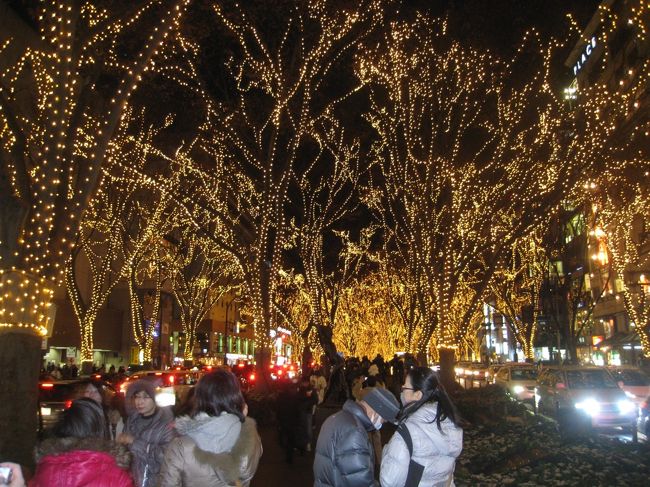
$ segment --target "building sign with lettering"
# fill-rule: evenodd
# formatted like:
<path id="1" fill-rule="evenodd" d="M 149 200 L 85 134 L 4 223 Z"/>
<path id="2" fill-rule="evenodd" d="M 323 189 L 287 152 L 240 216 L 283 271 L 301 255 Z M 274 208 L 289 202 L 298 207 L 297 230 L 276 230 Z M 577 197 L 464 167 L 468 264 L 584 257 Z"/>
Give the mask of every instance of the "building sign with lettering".
<path id="1" fill-rule="evenodd" d="M 574 77 L 578 73 L 595 49 L 597 44 L 596 42 L 596 38 L 594 35 L 587 43 L 577 62 L 574 64 L 573 71 Z"/>

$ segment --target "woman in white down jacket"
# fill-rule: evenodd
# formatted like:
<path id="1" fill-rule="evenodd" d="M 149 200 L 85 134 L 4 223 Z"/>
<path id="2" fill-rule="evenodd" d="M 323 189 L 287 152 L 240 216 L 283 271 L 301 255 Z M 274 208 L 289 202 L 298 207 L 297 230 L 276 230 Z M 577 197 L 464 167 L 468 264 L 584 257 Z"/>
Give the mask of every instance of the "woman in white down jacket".
<path id="1" fill-rule="evenodd" d="M 411 457 L 407 445 L 401 434 L 396 432 L 383 450 L 380 474 L 381 487 L 405 487 L 410 463 L 414 462 L 424 467 L 418 484 L 413 484 L 423 487 L 453 486 L 453 475 L 456 459 L 462 450 L 463 432 L 460 426 L 461 419 L 443 387 L 439 382 L 438 374 L 426 367 L 415 367 L 409 371 L 402 388 L 401 397 L 403 408 L 400 418 L 400 424 L 408 430 L 413 443 L 413 453 Z"/>

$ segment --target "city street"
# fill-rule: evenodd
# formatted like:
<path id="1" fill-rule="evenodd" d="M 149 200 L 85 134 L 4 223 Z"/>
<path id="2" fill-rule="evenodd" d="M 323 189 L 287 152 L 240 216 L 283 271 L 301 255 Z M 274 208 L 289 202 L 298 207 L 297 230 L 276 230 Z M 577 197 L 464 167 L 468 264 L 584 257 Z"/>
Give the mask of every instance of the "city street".
<path id="1" fill-rule="evenodd" d="M 270 426 L 261 428 L 259 430 L 264 450 L 258 469 L 251 483 L 251 487 L 307 487 L 313 485 L 313 473 L 312 469 L 314 456 L 314 452 L 307 452 L 303 455 L 295 454 L 292 465 L 287 464 L 285 460 L 285 452 L 278 443 L 277 432 L 276 428 Z"/>
<path id="2" fill-rule="evenodd" d="M 386 449 L 382 483 L 400 487 L 409 464 L 404 454 L 411 426 L 423 484 L 455 485 L 640 485 L 650 480 L 650 251 L 650 3 L 645 0 L 281 0 L 0 0 L 0 463 L 12 464 L 0 473 L 33 471 L 32 486 L 113 487 L 154 484 L 157 471 L 164 487 L 251 483 L 255 487 L 350 483 L 372 484 L 371 454 L 387 443 L 398 422 L 404 439 Z M 327 425 L 328 453 L 320 455 L 313 475 L 314 451 L 283 451 L 279 440 L 306 449 L 312 407 L 326 403 L 315 412 L 312 448 L 325 418 L 344 407 L 346 412 Z M 246 415 L 259 419 L 259 439 Z"/>

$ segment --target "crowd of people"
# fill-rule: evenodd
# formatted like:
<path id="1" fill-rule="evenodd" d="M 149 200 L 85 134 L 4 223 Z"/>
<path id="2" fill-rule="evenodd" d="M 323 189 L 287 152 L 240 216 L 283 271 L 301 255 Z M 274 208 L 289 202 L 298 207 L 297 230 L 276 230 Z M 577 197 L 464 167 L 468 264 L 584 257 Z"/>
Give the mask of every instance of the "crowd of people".
<path id="1" fill-rule="evenodd" d="M 185 414 L 175 418 L 171 408 L 158 406 L 155 401 L 156 393 L 154 383 L 146 378 L 135 381 L 129 385 L 124 403 L 126 412 L 122 415 L 105 402 L 100 392 L 91 380 L 80 387 L 78 396 L 64 412 L 48 438 L 38 445 L 36 453 L 36 468 L 33 476 L 26 482 L 23 468 L 16 464 L 4 463 L 12 472 L 11 487 L 47 487 L 52 486 L 69 487 L 94 486 L 100 487 L 215 486 L 249 485 L 262 455 L 262 446 L 254 420 L 247 416 L 248 410 L 236 376 L 227 369 L 218 369 L 203 376 L 194 388 L 188 404 L 184 405 Z"/>
<path id="2" fill-rule="evenodd" d="M 236 375 L 224 367 L 203 375 L 184 404 L 174 413 L 171 408 L 157 406 L 155 384 L 146 378 L 131 382 L 122 403 L 108 403 L 96 381 L 80 381 L 76 397 L 47 438 L 37 446 L 36 469 L 26 483 L 21 466 L 9 463 L 1 464 L 12 469 L 12 485 L 80 487 L 88 485 L 149 487 L 156 486 L 248 486 L 255 473 L 262 454 L 262 445 L 255 421 L 248 416 L 248 408 Z M 314 447 L 314 487 L 343 486 L 452 486 L 455 461 L 462 449 L 462 421 L 436 373 L 427 367 L 419 367 L 412 356 L 393 357 L 389 362 L 378 356 L 373 360 L 352 358 L 343 363 L 307 372 L 295 381 L 286 380 L 278 384 L 275 406 L 279 442 L 288 464 L 293 463 L 295 454 L 303 455 Z M 342 407 L 323 422 L 317 439 L 313 438 L 313 420 L 316 409 L 329 399 L 333 402 L 343 389 L 346 398 Z M 382 445 L 380 430 L 387 421 L 398 427 L 386 445 Z"/>

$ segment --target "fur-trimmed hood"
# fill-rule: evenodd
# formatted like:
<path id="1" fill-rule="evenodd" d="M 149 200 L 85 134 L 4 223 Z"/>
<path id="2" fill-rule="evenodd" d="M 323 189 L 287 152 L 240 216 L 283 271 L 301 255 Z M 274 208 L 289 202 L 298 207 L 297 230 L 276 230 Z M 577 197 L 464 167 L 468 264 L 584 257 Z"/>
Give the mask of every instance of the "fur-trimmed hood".
<path id="1" fill-rule="evenodd" d="M 242 424 L 236 416 L 228 414 L 209 419 L 195 417 L 190 420 L 186 417 L 177 419 L 176 425 L 177 431 L 184 436 L 174 439 L 168 449 L 161 474 L 162 486 L 191 485 L 195 487 L 206 485 L 214 486 L 233 485 L 239 482 L 243 485 L 248 485 L 256 470 L 262 453 L 262 447 L 254 419 L 246 418 Z M 201 448 L 195 438 L 208 436 L 214 428 L 216 419 L 222 428 L 221 437 L 230 441 L 235 430 L 239 430 L 230 449 L 218 448 L 219 454 Z M 203 426 L 200 435 L 197 428 L 199 424 Z M 177 477 L 182 470 L 182 479 Z M 223 431 L 229 432 L 224 437 Z"/>
<path id="2" fill-rule="evenodd" d="M 36 449 L 35 454 L 37 464 L 44 457 L 50 455 L 59 455 L 74 451 L 88 451 L 108 453 L 115 458 L 117 466 L 123 469 L 128 469 L 131 462 L 131 455 L 126 447 L 124 446 L 102 438 L 82 438 L 67 437 L 63 438 L 52 438 L 44 440 Z"/>

